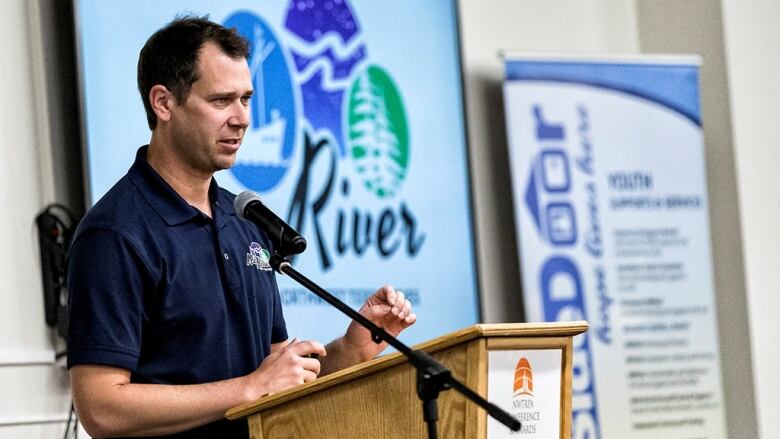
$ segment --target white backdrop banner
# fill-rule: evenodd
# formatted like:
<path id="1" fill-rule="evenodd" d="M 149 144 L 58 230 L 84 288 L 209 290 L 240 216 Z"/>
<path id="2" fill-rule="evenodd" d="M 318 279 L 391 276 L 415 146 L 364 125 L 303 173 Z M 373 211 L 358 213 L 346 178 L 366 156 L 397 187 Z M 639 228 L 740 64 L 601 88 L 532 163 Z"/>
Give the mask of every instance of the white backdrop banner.
<path id="1" fill-rule="evenodd" d="M 591 329 L 575 339 L 573 391 L 573 438 L 726 438 L 711 258 L 704 152 L 698 93 L 698 59 L 690 57 L 643 57 L 620 59 L 567 59 L 525 56 L 506 56 L 505 97 L 513 189 L 526 314 L 529 321 L 589 320 Z"/>

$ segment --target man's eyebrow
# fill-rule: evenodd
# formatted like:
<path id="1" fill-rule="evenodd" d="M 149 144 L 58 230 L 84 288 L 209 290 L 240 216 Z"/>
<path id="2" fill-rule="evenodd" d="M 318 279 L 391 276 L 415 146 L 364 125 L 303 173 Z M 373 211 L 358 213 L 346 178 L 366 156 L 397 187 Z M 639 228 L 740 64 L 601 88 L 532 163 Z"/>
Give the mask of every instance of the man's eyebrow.
<path id="1" fill-rule="evenodd" d="M 240 93 L 237 91 L 233 91 L 217 92 L 209 94 L 208 97 L 209 99 L 222 98 L 234 98 L 240 96 L 242 97 L 251 96 L 254 94 L 254 90 L 249 90 L 242 93 Z"/>
<path id="2" fill-rule="evenodd" d="M 208 95 L 209 98 L 226 98 L 233 97 L 238 95 L 238 93 L 234 91 L 222 91 L 220 92 L 215 92 Z"/>

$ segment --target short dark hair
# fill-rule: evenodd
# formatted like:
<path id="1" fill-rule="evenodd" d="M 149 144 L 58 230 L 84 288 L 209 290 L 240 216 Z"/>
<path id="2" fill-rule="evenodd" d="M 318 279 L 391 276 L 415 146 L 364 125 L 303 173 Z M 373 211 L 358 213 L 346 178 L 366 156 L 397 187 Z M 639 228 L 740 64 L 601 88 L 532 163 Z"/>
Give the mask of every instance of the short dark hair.
<path id="1" fill-rule="evenodd" d="M 154 130 L 157 124 L 157 118 L 151 106 L 149 95 L 151 88 L 158 84 L 165 86 L 174 96 L 179 103 L 186 101 L 193 83 L 198 79 L 197 63 L 201 47 L 208 42 L 214 42 L 229 56 L 234 59 L 243 58 L 248 59 L 250 51 L 248 40 L 237 32 L 235 28 L 229 29 L 204 17 L 188 16 L 179 16 L 151 36 L 140 51 L 137 74 L 138 87 L 143 101 L 150 129 Z"/>

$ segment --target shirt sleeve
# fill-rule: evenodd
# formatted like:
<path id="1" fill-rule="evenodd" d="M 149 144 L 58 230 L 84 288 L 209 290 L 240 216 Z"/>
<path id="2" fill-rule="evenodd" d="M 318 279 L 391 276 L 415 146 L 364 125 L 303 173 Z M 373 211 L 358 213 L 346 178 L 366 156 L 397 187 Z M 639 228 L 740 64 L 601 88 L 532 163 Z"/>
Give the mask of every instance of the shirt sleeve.
<path id="1" fill-rule="evenodd" d="M 81 364 L 98 364 L 118 367 L 132 371 L 136 371 L 140 350 L 143 322 L 146 317 L 144 311 L 144 291 L 154 291 L 153 287 L 149 289 L 152 277 L 139 254 L 129 241 L 115 232 L 107 230 L 90 230 L 79 235 L 69 251 L 67 281 L 69 296 L 68 367 Z"/>

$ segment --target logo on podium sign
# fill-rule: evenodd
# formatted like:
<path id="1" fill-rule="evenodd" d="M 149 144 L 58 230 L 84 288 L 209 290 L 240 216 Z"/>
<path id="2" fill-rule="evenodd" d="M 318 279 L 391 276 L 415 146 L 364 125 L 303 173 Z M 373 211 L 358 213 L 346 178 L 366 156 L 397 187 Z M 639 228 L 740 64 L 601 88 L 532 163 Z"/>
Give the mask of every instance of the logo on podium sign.
<path id="1" fill-rule="evenodd" d="M 529 396 L 533 397 L 533 371 L 527 358 L 521 357 L 515 368 L 514 385 L 514 397 L 523 396 Z"/>

